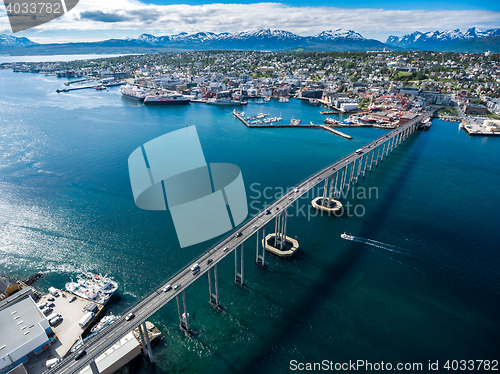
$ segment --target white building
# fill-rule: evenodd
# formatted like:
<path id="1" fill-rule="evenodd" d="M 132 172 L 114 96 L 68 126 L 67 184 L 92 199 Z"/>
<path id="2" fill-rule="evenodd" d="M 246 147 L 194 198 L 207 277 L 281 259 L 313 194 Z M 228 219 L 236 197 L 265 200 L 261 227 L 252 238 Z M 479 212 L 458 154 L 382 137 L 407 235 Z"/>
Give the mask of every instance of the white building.
<path id="1" fill-rule="evenodd" d="M 51 328 L 48 321 L 34 302 L 32 298 L 28 297 L 0 311 L 0 374 L 5 373 L 19 364 L 27 361 L 30 353 L 38 354 L 50 345 L 50 341 L 47 334 L 52 332 Z"/>

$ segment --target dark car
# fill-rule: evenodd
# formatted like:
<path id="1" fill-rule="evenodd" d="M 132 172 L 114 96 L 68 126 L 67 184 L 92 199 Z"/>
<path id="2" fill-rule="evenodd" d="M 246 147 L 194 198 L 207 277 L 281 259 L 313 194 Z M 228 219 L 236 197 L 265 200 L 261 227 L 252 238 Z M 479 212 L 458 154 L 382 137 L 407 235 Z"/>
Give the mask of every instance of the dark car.
<path id="1" fill-rule="evenodd" d="M 127 320 L 125 321 L 129 321 L 135 317 L 135 314 L 133 313 L 131 313 L 127 315 L 125 319 Z"/>
<path id="2" fill-rule="evenodd" d="M 51 302 L 55 301 L 55 298 L 53 297 L 48 297 L 47 300 Z"/>
<path id="3" fill-rule="evenodd" d="M 213 262 L 213 259 L 210 259 L 207 261 L 207 265 Z"/>
<path id="4" fill-rule="evenodd" d="M 86 350 L 82 350 L 80 351 L 75 355 L 74 359 L 77 360 L 81 359 L 82 357 L 86 355 L 87 351 L 86 353 Z"/>
<path id="5" fill-rule="evenodd" d="M 265 212 L 266 216 L 267 215 L 271 213 L 269 209 L 268 208 Z"/>
<path id="6" fill-rule="evenodd" d="M 242 234 L 241 232 L 237 232 L 235 236 L 235 237 L 239 237 L 243 235 Z"/>

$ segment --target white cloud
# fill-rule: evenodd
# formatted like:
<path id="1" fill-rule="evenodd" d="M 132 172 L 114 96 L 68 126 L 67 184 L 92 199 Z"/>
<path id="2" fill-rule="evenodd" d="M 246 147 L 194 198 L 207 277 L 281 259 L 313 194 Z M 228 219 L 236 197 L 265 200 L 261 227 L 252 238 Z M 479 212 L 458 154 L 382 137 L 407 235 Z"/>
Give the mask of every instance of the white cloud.
<path id="1" fill-rule="evenodd" d="M 312 35 L 328 29 L 343 28 L 355 30 L 364 36 L 384 39 L 391 34 L 400 35 L 418 30 L 422 31 L 460 29 L 464 30 L 470 27 L 491 28 L 500 27 L 500 12 L 480 10 L 399 10 L 369 9 L 346 9 L 326 6 L 316 7 L 295 7 L 277 3 L 238 4 L 172 5 L 157 5 L 145 4 L 136 0 L 80 0 L 79 4 L 68 14 L 56 20 L 40 26 L 35 29 L 47 31 L 61 30 L 57 34 L 64 38 L 65 31 L 78 30 L 168 30 L 169 34 L 184 32 L 190 33 L 199 31 L 230 32 L 261 28 L 282 29 L 302 35 Z M 3 8 L 0 17 L 0 30 L 10 30 Z"/>

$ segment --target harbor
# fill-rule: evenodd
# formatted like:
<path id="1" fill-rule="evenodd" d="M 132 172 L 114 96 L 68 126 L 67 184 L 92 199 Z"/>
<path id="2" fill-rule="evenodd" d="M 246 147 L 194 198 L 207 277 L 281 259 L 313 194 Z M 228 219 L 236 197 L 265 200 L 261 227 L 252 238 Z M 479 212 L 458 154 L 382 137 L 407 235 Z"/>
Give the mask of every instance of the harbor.
<path id="1" fill-rule="evenodd" d="M 337 130 L 331 128 L 325 125 L 315 125 L 311 121 L 309 125 L 293 124 L 285 125 L 287 124 L 273 124 L 269 123 L 261 124 L 250 124 L 236 109 L 233 111 L 233 115 L 244 124 L 247 128 L 307 128 L 322 129 L 328 131 L 346 139 L 352 139 L 352 137 Z"/>

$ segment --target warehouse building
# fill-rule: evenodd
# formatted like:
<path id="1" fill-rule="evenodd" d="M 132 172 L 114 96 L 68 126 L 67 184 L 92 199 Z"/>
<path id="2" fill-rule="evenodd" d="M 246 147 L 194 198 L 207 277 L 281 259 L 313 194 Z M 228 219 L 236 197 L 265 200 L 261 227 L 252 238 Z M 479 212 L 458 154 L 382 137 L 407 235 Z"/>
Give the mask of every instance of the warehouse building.
<path id="1" fill-rule="evenodd" d="M 40 353 L 50 345 L 50 340 L 47 334 L 53 333 L 49 323 L 31 297 L 29 297 L 7 307 L 0 311 L 0 374 L 3 374 L 22 363 L 27 361 L 30 356 Z"/>

